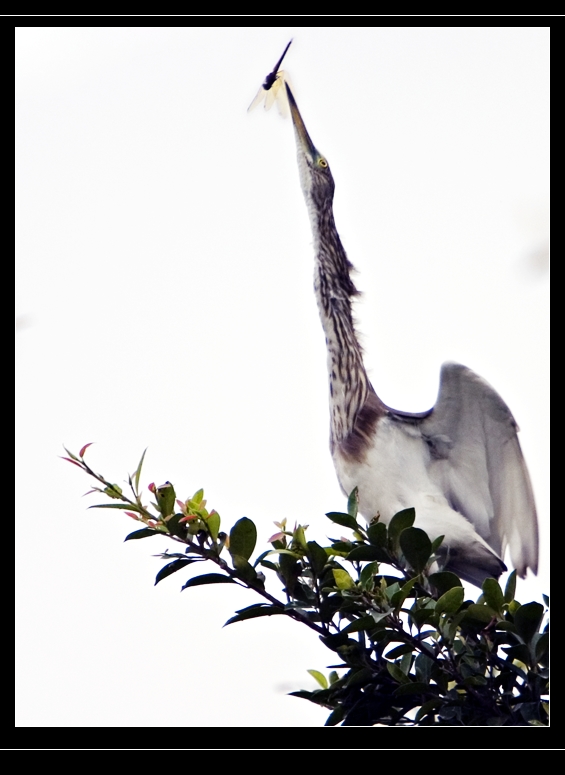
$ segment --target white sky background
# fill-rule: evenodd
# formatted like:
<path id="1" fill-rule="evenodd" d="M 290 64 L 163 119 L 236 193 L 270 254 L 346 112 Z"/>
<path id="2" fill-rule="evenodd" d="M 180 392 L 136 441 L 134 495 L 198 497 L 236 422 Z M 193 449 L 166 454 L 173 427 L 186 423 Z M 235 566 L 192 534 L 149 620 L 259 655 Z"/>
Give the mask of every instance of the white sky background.
<path id="1" fill-rule="evenodd" d="M 447 359 L 464 363 L 486 378 L 505 398 L 518 422 L 539 508 L 542 548 L 540 576 L 518 587 L 522 603 L 548 592 L 548 283 L 543 261 L 547 250 L 548 170 L 548 28 L 52 28 L 24 28 L 17 31 L 17 110 L 18 382 L 18 726 L 286 726 L 322 724 L 328 712 L 285 693 L 316 685 L 305 670 L 332 664 L 332 656 L 309 630 L 281 617 L 221 627 L 236 609 L 260 600 L 252 593 L 225 586 L 178 591 L 190 573 L 179 573 L 152 587 L 166 541 L 121 542 L 137 524 L 118 512 L 86 511 L 90 482 L 78 469 L 58 459 L 63 443 L 76 453 L 85 442 L 97 442 L 86 455 L 94 468 L 121 484 L 148 445 L 143 483 L 171 481 L 182 498 L 201 487 L 228 527 L 244 514 L 257 523 L 260 550 L 282 517 L 310 524 L 310 539 L 336 534 L 323 513 L 345 508 L 329 455 L 327 393 L 324 341 L 312 289 L 313 261 L 310 228 L 298 178 L 292 125 L 273 111 L 245 110 L 291 36 L 295 38 L 284 65 L 312 140 L 328 158 L 336 182 L 335 221 L 365 297 L 355 307 L 371 377 L 381 399 L 398 409 L 423 411 L 435 402 L 440 364 Z"/>

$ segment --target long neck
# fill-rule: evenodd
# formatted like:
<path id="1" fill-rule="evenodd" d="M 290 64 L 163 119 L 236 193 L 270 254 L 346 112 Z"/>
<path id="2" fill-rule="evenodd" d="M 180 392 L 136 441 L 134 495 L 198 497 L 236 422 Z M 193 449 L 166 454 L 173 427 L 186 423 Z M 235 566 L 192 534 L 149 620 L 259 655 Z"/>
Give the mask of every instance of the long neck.
<path id="1" fill-rule="evenodd" d="M 321 209 L 309 207 L 314 238 L 315 256 L 314 286 L 327 347 L 330 397 L 331 445 L 339 444 L 351 434 L 357 417 L 372 389 L 363 364 L 361 347 L 358 341 L 351 310 L 352 299 L 358 292 L 350 276 L 351 266 L 336 230 L 331 207 Z"/>

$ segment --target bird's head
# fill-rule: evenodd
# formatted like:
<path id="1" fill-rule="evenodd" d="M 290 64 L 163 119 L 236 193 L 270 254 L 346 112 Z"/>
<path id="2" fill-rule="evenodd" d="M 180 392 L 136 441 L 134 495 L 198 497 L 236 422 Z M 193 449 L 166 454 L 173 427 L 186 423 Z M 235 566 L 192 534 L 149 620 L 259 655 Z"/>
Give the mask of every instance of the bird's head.
<path id="1" fill-rule="evenodd" d="M 289 85 L 285 83 L 295 133 L 300 176 L 302 188 L 308 205 L 313 204 L 318 213 L 321 208 L 331 206 L 334 194 L 335 184 L 327 160 L 316 149 L 307 131 Z"/>

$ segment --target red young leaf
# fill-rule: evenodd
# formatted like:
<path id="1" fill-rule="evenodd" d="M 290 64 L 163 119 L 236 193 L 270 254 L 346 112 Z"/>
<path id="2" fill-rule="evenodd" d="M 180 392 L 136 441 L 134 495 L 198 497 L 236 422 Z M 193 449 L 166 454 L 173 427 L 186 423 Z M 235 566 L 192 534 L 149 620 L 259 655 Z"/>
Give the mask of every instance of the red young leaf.
<path id="1" fill-rule="evenodd" d="M 83 468 L 81 464 L 69 458 L 60 456 L 61 458 L 62 459 L 67 461 L 81 468 L 82 471 L 83 469 Z"/>
<path id="2" fill-rule="evenodd" d="M 88 443 L 82 447 L 79 453 L 79 457 L 82 458 L 84 457 L 84 454 L 87 448 L 93 444 L 93 442 L 89 443 Z"/>

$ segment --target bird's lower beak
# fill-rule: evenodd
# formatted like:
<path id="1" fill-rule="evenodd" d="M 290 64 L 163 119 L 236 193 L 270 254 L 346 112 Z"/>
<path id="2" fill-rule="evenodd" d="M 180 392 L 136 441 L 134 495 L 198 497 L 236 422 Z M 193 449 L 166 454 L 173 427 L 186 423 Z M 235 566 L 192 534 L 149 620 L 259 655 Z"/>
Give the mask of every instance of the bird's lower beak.
<path id="1" fill-rule="evenodd" d="M 311 162 L 318 154 L 318 153 L 307 131 L 295 100 L 289 85 L 285 81 L 285 86 L 290 108 L 292 119 L 299 148 L 308 156 Z"/>

